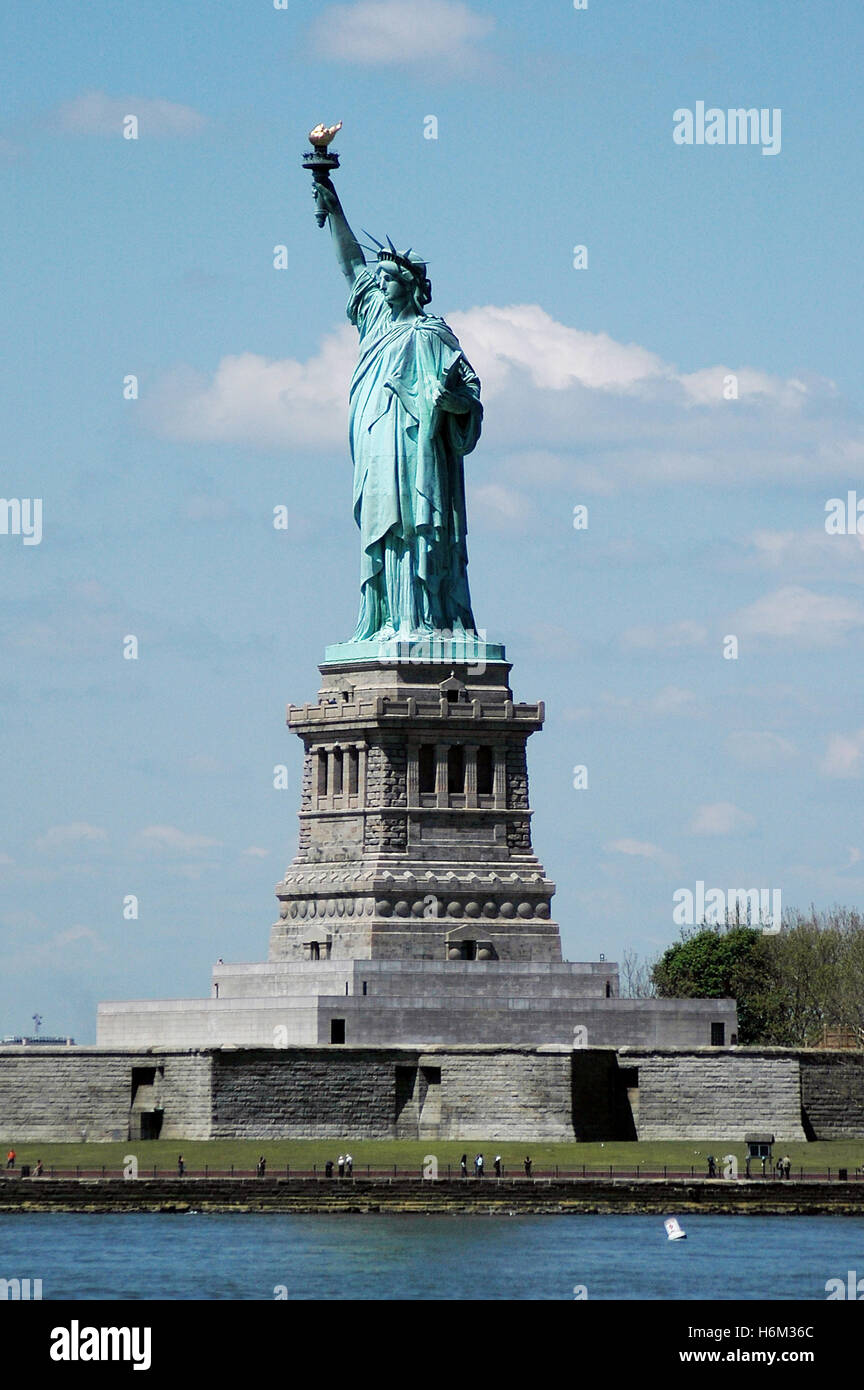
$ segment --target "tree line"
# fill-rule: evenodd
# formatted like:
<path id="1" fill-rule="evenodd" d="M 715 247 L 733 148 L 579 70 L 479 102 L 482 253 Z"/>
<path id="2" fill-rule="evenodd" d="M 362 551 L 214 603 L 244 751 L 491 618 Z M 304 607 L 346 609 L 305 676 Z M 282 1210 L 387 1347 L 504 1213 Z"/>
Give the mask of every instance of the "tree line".
<path id="1" fill-rule="evenodd" d="M 797 1047 L 819 1046 L 827 1029 L 849 1030 L 864 1048 L 864 915 L 854 910 L 839 906 L 827 911 L 785 910 L 779 932 L 771 932 L 737 920 L 682 929 L 682 939 L 653 961 L 642 961 L 630 951 L 622 957 L 622 993 L 631 997 L 733 997 L 737 1000 L 740 1044 Z"/>

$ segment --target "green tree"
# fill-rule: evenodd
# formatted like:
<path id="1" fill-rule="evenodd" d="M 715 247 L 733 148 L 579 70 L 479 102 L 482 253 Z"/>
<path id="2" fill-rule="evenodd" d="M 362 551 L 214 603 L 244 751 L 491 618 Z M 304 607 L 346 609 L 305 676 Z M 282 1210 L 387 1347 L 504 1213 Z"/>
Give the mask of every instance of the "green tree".
<path id="1" fill-rule="evenodd" d="M 840 906 L 827 911 L 786 910 L 780 932 L 774 933 L 738 923 L 706 925 L 682 932 L 682 940 L 669 948 L 654 967 L 652 977 L 659 997 L 732 997 L 737 1000 L 740 1044 L 797 1047 L 819 1046 L 826 1027 L 851 1029 L 864 1048 L 864 915 Z"/>
<path id="2" fill-rule="evenodd" d="M 758 928 L 745 926 L 705 925 L 685 933 L 683 940 L 667 949 L 653 970 L 653 980 L 659 997 L 735 998 L 738 1004 L 739 1042 L 746 1045 L 761 1042 L 768 1022 L 766 1011 L 770 1008 L 772 977 L 766 946 L 768 939 Z"/>

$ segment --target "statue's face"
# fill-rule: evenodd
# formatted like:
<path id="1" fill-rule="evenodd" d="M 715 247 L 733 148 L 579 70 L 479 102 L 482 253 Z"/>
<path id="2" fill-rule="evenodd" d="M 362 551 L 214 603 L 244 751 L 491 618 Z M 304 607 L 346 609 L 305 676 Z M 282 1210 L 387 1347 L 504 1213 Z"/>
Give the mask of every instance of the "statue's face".
<path id="1" fill-rule="evenodd" d="M 377 282 L 389 304 L 393 307 L 403 307 L 411 300 L 411 288 L 395 268 L 389 268 L 383 263 L 378 267 Z"/>

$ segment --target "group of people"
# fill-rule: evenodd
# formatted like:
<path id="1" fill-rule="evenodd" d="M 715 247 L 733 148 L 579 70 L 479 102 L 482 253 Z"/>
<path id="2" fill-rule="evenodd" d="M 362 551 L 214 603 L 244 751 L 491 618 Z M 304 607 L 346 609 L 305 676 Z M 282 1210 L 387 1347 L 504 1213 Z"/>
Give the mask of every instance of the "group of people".
<path id="1" fill-rule="evenodd" d="M 484 1154 L 476 1153 L 473 1163 L 475 1178 L 481 1179 L 484 1175 L 485 1167 Z M 493 1165 L 496 1177 L 500 1178 L 503 1174 L 503 1163 L 500 1153 L 495 1157 Z M 460 1160 L 460 1173 L 463 1178 L 468 1177 L 468 1160 L 467 1153 L 463 1153 Z M 532 1159 L 527 1155 L 523 1162 L 525 1176 L 530 1177 L 532 1173 Z"/>
<path id="2" fill-rule="evenodd" d="M 775 1173 L 780 1180 L 791 1178 L 791 1159 L 786 1155 L 777 1160 L 775 1167 Z M 722 1175 L 718 1172 L 716 1157 L 710 1154 L 707 1157 L 707 1177 L 714 1178 Z M 751 1175 L 751 1166 L 752 1156 L 748 1155 L 745 1161 L 745 1176 L 749 1179 Z M 765 1175 L 766 1159 L 764 1157 L 760 1159 L 763 1178 Z"/>
<path id="3" fill-rule="evenodd" d="M 14 1170 L 16 1162 L 16 1151 L 11 1146 L 6 1155 L 6 1170 Z M 31 1176 L 36 1177 L 41 1177 L 44 1172 L 44 1167 L 41 1158 L 37 1158 Z"/>
<path id="4" fill-rule="evenodd" d="M 339 1177 L 352 1177 L 353 1173 L 353 1156 L 349 1153 L 339 1155 L 336 1165 Z M 332 1179 L 334 1171 L 334 1162 L 328 1159 L 325 1164 L 325 1176 Z"/>

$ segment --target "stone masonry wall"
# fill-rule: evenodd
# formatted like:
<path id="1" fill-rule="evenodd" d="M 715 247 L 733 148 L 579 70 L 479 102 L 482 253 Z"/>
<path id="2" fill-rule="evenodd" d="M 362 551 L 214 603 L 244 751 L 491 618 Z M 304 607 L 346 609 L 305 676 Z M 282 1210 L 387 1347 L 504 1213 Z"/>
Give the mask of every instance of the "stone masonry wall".
<path id="1" fill-rule="evenodd" d="M 368 749 L 366 780 L 367 790 L 366 801 L 368 807 L 405 807 L 407 803 L 407 753 L 404 741 L 388 740 L 370 744 Z"/>
<path id="2" fill-rule="evenodd" d="M 165 1109 L 160 1137 L 165 1139 L 178 1138 L 207 1140 L 211 1137 L 212 1121 L 212 1053 L 204 1050 L 161 1057 L 156 1053 L 151 1060 L 165 1066 L 160 1085 L 160 1103 Z"/>
<path id="3" fill-rule="evenodd" d="M 80 1142 L 85 1128 L 89 1140 L 99 1141 L 126 1138 L 128 1131 L 128 1118 L 131 1099 L 131 1069 L 135 1059 L 129 1054 L 80 1053 L 77 1049 L 41 1049 L 18 1047 L 0 1052 L 0 1137 L 11 1144 L 44 1141 Z"/>
<path id="4" fill-rule="evenodd" d="M 625 1066 L 638 1068 L 638 1139 L 724 1139 L 741 1142 L 746 1131 L 772 1131 L 779 1142 L 805 1139 L 801 1116 L 801 1083 L 798 1057 L 793 1054 L 751 1053 L 689 1053 L 657 1052 L 645 1055 L 630 1049 L 620 1059 Z"/>
<path id="5" fill-rule="evenodd" d="M 525 740 L 523 739 L 518 742 L 509 742 L 506 751 L 507 806 L 511 809 L 529 809 L 528 771 L 527 766 L 527 752 Z"/>
<path id="6" fill-rule="evenodd" d="M 85 1129 L 88 1141 L 126 1140 L 129 1130 L 133 1067 L 165 1070 L 156 1083 L 156 1102 L 164 1107 L 163 1137 L 207 1138 L 210 1134 L 210 1062 L 208 1053 L 191 1052 L 172 1054 L 73 1048 L 41 1049 L 16 1047 L 0 1049 L 0 1139 L 13 1144 L 28 1142 L 79 1142 Z"/>
<path id="7" fill-rule="evenodd" d="M 454 1053 L 423 1053 L 424 1063 L 441 1059 L 441 1114 L 438 1139 L 560 1140 L 572 1140 L 574 1136 L 571 1118 L 571 1059 L 569 1051 L 543 1052 L 528 1048 L 503 1051 L 490 1048 L 488 1052 Z"/>
<path id="8" fill-rule="evenodd" d="M 309 1137 L 388 1138 L 417 1126 L 419 1137 L 444 1140 L 624 1139 L 633 1133 L 622 1110 L 632 1110 L 640 1140 L 707 1139 L 740 1143 L 747 1131 L 772 1131 L 778 1140 L 864 1138 L 864 1057 L 861 1053 L 641 1048 L 622 1049 L 513 1046 L 343 1047 L 298 1045 L 286 1048 L 158 1049 L 0 1047 L 0 1142 L 79 1141 L 84 1128 L 90 1141 L 125 1140 L 129 1131 L 132 1067 L 157 1070 L 153 1101 L 164 1108 L 163 1137 L 172 1139 Z"/>
<path id="9" fill-rule="evenodd" d="M 288 1048 L 213 1053 L 213 1138 L 260 1138 L 322 1137 L 391 1138 L 395 1121 L 395 1072 L 392 1060 L 385 1054 L 359 1049 L 350 1050 Z"/>
<path id="10" fill-rule="evenodd" d="M 800 1055 L 802 1103 L 805 1127 L 809 1137 L 821 1139 L 864 1138 L 864 1054 L 857 1052 L 821 1052 L 805 1052 Z"/>

